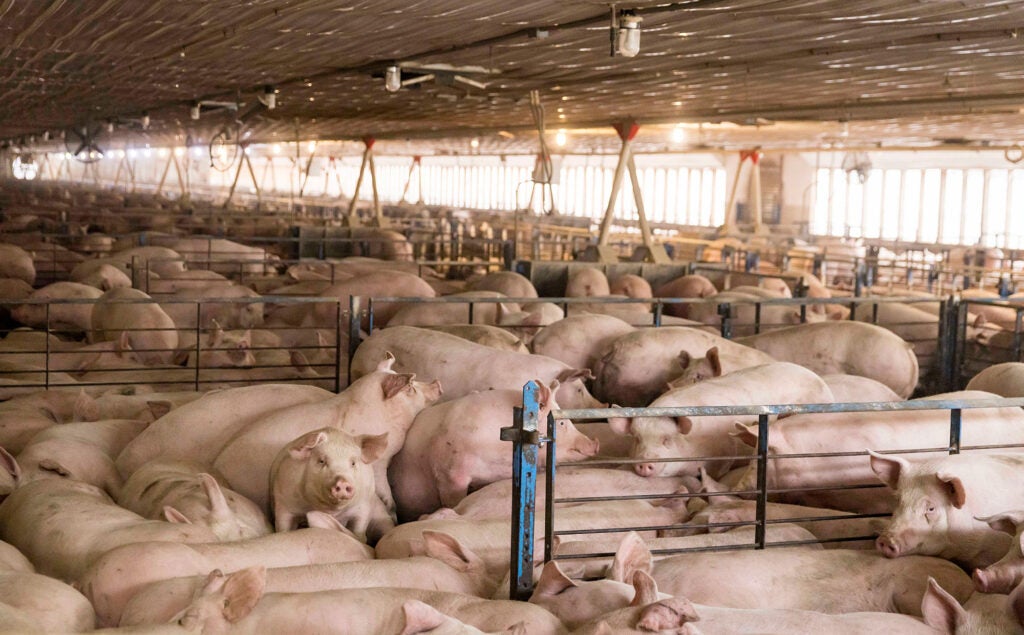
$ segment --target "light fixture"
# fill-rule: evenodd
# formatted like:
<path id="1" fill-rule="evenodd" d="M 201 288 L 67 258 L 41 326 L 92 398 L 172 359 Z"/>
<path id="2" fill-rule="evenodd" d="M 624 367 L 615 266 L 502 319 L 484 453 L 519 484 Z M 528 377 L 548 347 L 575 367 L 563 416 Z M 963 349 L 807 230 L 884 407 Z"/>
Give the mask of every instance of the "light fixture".
<path id="1" fill-rule="evenodd" d="M 106 132 L 109 133 L 113 133 L 115 129 L 115 124 L 113 120 L 108 120 L 106 123 Z"/>
<path id="2" fill-rule="evenodd" d="M 276 95 L 278 91 L 272 85 L 265 85 L 262 93 L 257 96 L 259 102 L 265 106 L 268 110 L 272 110 L 276 108 Z"/>
<path id="3" fill-rule="evenodd" d="M 642 17 L 636 15 L 633 9 L 624 9 L 617 12 L 613 10 L 612 19 L 612 55 L 616 54 L 626 57 L 633 57 L 637 55 L 640 49 L 640 39 L 641 33 L 640 24 Z"/>
<path id="4" fill-rule="evenodd" d="M 50 140 L 50 132 L 47 130 L 42 133 L 42 139 L 44 142 Z"/>
<path id="5" fill-rule="evenodd" d="M 274 155 L 280 154 L 281 148 L 279 143 L 276 143 L 272 145 L 272 151 Z"/>
<path id="6" fill-rule="evenodd" d="M 316 150 L 317 144 L 316 140 L 312 140 L 307 143 L 308 152 L 312 154 Z"/>
<path id="7" fill-rule="evenodd" d="M 567 141 L 567 137 L 565 129 L 559 129 L 555 137 L 555 142 L 557 146 L 562 147 L 566 145 Z"/>
<path id="8" fill-rule="evenodd" d="M 136 151 L 133 149 L 128 149 L 127 152 L 127 157 L 132 159 L 136 157 Z"/>
<path id="9" fill-rule="evenodd" d="M 122 159 L 125 158 L 126 154 L 125 150 L 121 149 L 122 150 L 118 150 L 117 154 L 118 158 Z"/>
<path id="10" fill-rule="evenodd" d="M 183 156 L 185 152 L 185 148 L 183 147 L 175 147 L 174 152 L 175 156 L 179 158 Z"/>
<path id="11" fill-rule="evenodd" d="M 686 133 L 684 129 L 681 124 L 674 127 L 671 132 L 671 139 L 672 143 L 679 144 L 684 142 L 686 138 Z"/>
<path id="12" fill-rule="evenodd" d="M 386 91 L 394 93 L 401 89 L 402 85 L 401 74 L 401 70 L 399 66 L 394 64 L 387 67 L 385 71 L 385 87 Z"/>
<path id="13" fill-rule="evenodd" d="M 141 124 L 143 131 L 149 128 L 151 121 L 148 111 L 143 111 L 141 118 Z"/>
<path id="14" fill-rule="evenodd" d="M 190 107 L 190 118 L 193 120 L 199 120 L 201 113 L 201 104 L 197 101 L 193 101 Z"/>
<path id="15" fill-rule="evenodd" d="M 168 149 L 164 147 L 162 147 L 158 149 L 158 155 L 160 158 L 164 158 L 168 157 L 169 153 Z"/>
<path id="16" fill-rule="evenodd" d="M 194 158 L 202 158 L 203 154 L 203 150 L 201 147 L 197 145 L 192 148 L 192 153 Z"/>
<path id="17" fill-rule="evenodd" d="M 479 138 L 473 137 L 470 142 L 470 146 L 474 149 L 478 148 L 480 144 Z"/>

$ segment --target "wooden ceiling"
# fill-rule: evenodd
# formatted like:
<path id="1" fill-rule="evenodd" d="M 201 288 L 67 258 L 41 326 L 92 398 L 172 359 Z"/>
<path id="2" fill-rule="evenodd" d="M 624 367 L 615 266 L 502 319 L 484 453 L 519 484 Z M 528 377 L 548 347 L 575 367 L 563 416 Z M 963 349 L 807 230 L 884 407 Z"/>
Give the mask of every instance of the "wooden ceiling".
<path id="1" fill-rule="evenodd" d="M 377 0 L 344 2 L 331 0 L 0 0 L 0 140 L 60 148 L 59 131 L 91 125 L 100 147 L 208 141 L 217 130 L 241 117 L 248 142 L 377 137 L 394 149 L 419 153 L 469 151 L 467 138 L 481 139 L 477 152 L 529 152 L 537 145 L 528 94 L 538 89 L 548 130 L 566 128 L 580 151 L 614 151 L 618 143 L 609 125 L 629 117 L 644 124 L 640 142 L 648 150 L 718 147 L 925 146 L 944 143 L 962 146 L 1005 146 L 1024 138 L 1024 2 L 972 0 L 751 0 L 618 3 L 643 18 L 640 54 L 632 58 L 609 56 L 610 4 L 587 0 Z M 397 61 L 410 79 L 418 66 L 442 64 L 491 72 L 456 71 L 485 87 L 451 80 L 451 72 L 391 94 L 384 89 L 383 68 Z M 239 111 L 204 106 L 200 120 L 189 119 L 190 105 L 197 100 L 238 103 Z M 277 90 L 277 108 L 265 110 L 256 98 L 268 85 Z M 685 142 L 667 142 L 668 130 L 677 122 L 689 123 Z M 151 119 L 147 131 L 139 124 L 144 111 Z"/>

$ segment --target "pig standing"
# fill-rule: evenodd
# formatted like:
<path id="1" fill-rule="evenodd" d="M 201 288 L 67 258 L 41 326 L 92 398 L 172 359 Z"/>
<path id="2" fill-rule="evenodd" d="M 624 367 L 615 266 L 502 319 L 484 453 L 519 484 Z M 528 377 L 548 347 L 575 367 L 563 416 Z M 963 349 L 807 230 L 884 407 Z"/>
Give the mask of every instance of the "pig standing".
<path id="1" fill-rule="evenodd" d="M 354 436 L 333 428 L 323 428 L 304 435 L 282 448 L 275 459 L 270 472 L 270 500 L 276 530 L 280 532 L 297 528 L 299 519 L 311 511 L 329 512 L 337 518 L 360 538 L 377 538 L 393 525 L 382 503 L 375 493 L 371 464 L 383 454 L 387 446 L 387 433 L 376 436 L 362 435 Z"/>
<path id="2" fill-rule="evenodd" d="M 696 274 L 676 278 L 658 287 L 653 293 L 654 297 L 663 298 L 704 298 L 715 294 L 719 291 L 707 277 Z M 664 312 L 669 315 L 682 318 L 689 318 L 689 304 L 681 303 L 671 303 L 664 306 Z"/>
<path id="3" fill-rule="evenodd" d="M 200 466 L 184 462 L 157 461 L 148 463 L 129 477 L 116 500 L 121 506 L 149 519 L 165 519 L 171 522 L 201 525 L 209 528 L 218 539 L 225 541 L 254 538 L 273 532 L 263 512 L 255 504 L 229 489 L 223 488 L 214 476 L 203 472 Z"/>
<path id="4" fill-rule="evenodd" d="M 611 294 L 609 283 L 605 274 L 597 268 L 587 266 L 571 269 L 565 291 L 565 297 L 584 297 L 607 296 Z"/>
<path id="5" fill-rule="evenodd" d="M 617 295 L 622 295 L 632 298 L 653 298 L 653 293 L 650 284 L 643 278 L 637 275 L 631 274 L 625 274 L 615 278 L 610 281 L 610 294 Z"/>
<path id="6" fill-rule="evenodd" d="M 879 551 L 891 558 L 912 554 L 934 555 L 953 560 L 969 568 L 985 567 L 999 560 L 1009 549 L 1010 539 L 1007 534 L 993 530 L 988 523 L 977 518 L 1024 506 L 1024 493 L 1018 485 L 1024 465 L 1024 454 L 963 454 L 931 459 L 911 461 L 897 456 L 886 456 L 871 452 L 870 466 L 880 480 L 896 492 L 898 502 L 889 525 L 876 540 Z"/>
<path id="7" fill-rule="evenodd" d="M 491 390 L 473 394 L 425 409 L 417 416 L 409 430 L 403 447 L 395 457 L 389 471 L 400 519 L 413 520 L 442 506 L 455 507 L 471 490 L 503 478 L 511 478 L 513 466 L 506 442 L 500 440 L 499 430 L 508 424 L 508 416 L 514 407 L 522 405 L 522 390 Z M 561 460 L 577 460 L 596 455 L 599 443 L 584 436 L 567 420 L 558 420 L 557 458 Z M 541 420 L 545 420 L 547 411 L 559 408 L 553 396 L 558 387 L 557 381 L 548 386 L 540 385 Z"/>

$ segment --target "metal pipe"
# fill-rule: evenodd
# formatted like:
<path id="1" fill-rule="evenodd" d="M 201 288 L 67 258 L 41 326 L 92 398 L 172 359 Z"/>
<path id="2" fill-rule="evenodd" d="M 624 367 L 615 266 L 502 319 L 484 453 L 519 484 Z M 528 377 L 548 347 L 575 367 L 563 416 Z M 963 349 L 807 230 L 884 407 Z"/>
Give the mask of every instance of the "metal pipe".
<path id="1" fill-rule="evenodd" d="M 768 426 L 768 414 L 760 414 L 758 418 L 757 465 L 757 488 L 758 492 L 756 503 L 755 548 L 763 549 L 765 545 L 767 496 Z"/>

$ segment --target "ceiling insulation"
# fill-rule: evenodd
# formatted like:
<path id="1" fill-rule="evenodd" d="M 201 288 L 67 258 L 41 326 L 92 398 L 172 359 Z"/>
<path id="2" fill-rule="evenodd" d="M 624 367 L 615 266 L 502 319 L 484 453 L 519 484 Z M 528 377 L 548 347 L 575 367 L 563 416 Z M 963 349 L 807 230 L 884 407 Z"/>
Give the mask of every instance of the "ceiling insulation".
<path id="1" fill-rule="evenodd" d="M 529 109 L 529 91 L 539 89 L 549 131 L 565 128 L 576 152 L 609 152 L 618 145 L 609 125 L 629 117 L 643 123 L 639 151 L 745 147 L 931 146 L 953 138 L 972 146 L 1006 146 L 1024 138 L 1024 5 L 1020 1 L 872 0 L 706 0 L 618 3 L 643 18 L 640 52 L 636 57 L 609 56 L 610 6 L 589 0 L 464 1 L 460 0 L 150 0 L 142 3 L 119 0 L 0 1 L 0 139 L 42 145 L 45 131 L 55 144 L 60 130 L 94 124 L 99 146 L 164 145 L 203 141 L 243 113 L 249 142 L 379 137 L 384 151 L 469 152 L 468 137 L 481 139 L 476 152 L 530 152 L 537 146 Z M 407 77 L 435 71 L 436 77 L 391 93 L 384 89 L 384 69 L 393 63 L 406 68 Z M 238 111 L 204 108 L 199 121 L 190 118 L 190 106 L 199 99 L 240 103 Z M 268 86 L 277 89 L 275 110 L 266 110 L 256 99 Z M 671 142 L 668 131 L 677 123 L 687 123 L 685 141 Z M 143 112 L 150 116 L 148 130 L 141 127 Z"/>

